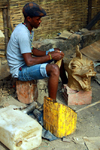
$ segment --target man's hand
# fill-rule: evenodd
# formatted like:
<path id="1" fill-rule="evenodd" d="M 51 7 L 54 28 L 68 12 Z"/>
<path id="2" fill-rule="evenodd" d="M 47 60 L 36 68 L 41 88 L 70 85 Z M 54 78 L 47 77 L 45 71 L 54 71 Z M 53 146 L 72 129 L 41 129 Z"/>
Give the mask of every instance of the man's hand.
<path id="1" fill-rule="evenodd" d="M 59 52 L 61 50 L 58 48 L 54 48 L 54 51 Z"/>
<path id="2" fill-rule="evenodd" d="M 51 54 L 52 58 L 53 59 L 57 61 L 63 58 L 64 57 L 64 53 L 58 49 L 55 49 L 55 51 L 47 53 L 50 54 Z"/>

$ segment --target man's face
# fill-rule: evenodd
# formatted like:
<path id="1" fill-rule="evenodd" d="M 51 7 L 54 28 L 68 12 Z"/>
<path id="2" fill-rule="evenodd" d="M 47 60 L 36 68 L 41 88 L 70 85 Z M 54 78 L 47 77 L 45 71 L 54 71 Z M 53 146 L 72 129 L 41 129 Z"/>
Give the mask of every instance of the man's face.
<path id="1" fill-rule="evenodd" d="M 32 28 L 38 28 L 41 22 L 41 17 L 32 17 L 30 20 L 30 24 Z"/>

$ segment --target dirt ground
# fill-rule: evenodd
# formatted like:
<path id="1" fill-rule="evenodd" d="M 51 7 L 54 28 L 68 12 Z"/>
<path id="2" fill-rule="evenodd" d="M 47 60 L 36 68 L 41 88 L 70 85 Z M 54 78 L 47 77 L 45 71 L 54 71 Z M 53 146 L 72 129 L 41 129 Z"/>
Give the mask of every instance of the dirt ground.
<path id="1" fill-rule="evenodd" d="M 100 150 L 100 103 L 81 111 L 77 113 L 77 120 L 76 131 L 72 134 L 64 138 L 55 140 L 54 141 L 50 141 L 43 139 L 41 145 L 37 148 L 34 149 L 37 150 Z M 24 106 L 27 104 L 23 104 L 18 101 L 15 93 L 14 88 L 12 88 L 13 90 L 8 93 L 7 89 L 9 88 L 7 87 L 3 88 L 4 84 L 0 83 L 2 84 L 2 93 L 0 100 L 0 107 L 5 107 L 13 104 L 19 106 Z M 100 85 L 92 78 L 91 84 L 92 88 L 92 103 L 94 103 L 100 100 Z M 61 87 L 61 83 L 59 80 L 59 84 L 57 96 L 57 101 L 66 105 L 64 98 L 62 96 Z M 86 106 L 88 105 L 75 105 L 73 106 L 68 106 L 71 108 L 76 111 L 77 110 Z M 0 144 L 0 150 L 8 150 L 1 142 Z M 40 94 L 42 98 L 48 93 L 42 92 Z M 10 79 L 7 79 L 5 80 L 7 81 L 3 80 L 5 83 L 6 85 L 9 80 Z M 38 101 L 42 103 L 43 103 L 43 98 L 41 101 L 40 99 L 40 95 Z M 4 90 L 7 92 L 3 92 Z M 84 138 L 87 137 L 87 139 Z M 9 89 L 11 89 L 10 87 Z"/>

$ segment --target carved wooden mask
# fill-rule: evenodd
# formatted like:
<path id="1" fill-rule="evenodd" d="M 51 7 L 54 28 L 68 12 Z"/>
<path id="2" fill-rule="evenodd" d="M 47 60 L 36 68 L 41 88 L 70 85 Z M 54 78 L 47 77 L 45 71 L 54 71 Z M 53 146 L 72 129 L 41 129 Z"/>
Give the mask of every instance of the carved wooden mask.
<path id="1" fill-rule="evenodd" d="M 95 73 L 94 68 L 93 61 L 92 61 L 87 58 L 83 56 L 82 55 L 80 51 L 79 50 L 79 46 L 77 46 L 76 51 L 76 57 L 71 59 L 72 60 L 67 60 L 64 65 L 66 72 L 67 70 L 68 76 L 68 85 L 71 89 L 79 91 L 79 90 L 83 90 L 87 91 L 91 90 L 91 77 L 96 75 L 96 71 Z"/>

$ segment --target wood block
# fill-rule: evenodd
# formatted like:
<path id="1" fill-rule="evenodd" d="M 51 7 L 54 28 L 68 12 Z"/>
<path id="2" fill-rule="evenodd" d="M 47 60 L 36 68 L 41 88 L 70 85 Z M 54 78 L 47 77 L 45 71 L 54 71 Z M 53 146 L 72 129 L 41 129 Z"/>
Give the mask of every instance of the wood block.
<path id="1" fill-rule="evenodd" d="M 19 101 L 23 103 L 28 104 L 32 103 L 33 101 L 37 101 L 38 93 L 37 84 L 35 80 L 33 81 L 16 81 L 16 90 L 17 96 Z"/>

